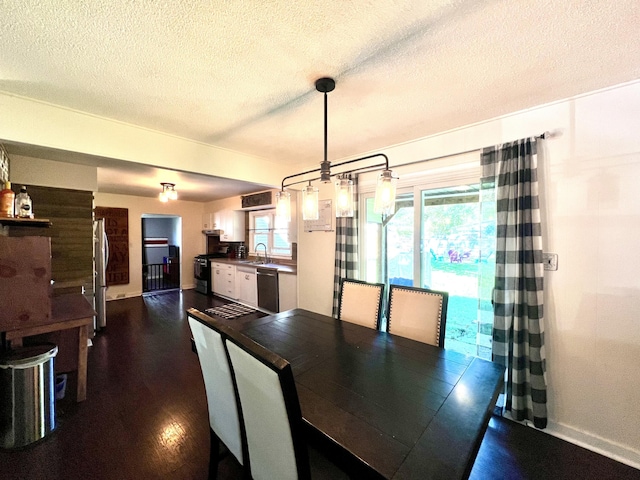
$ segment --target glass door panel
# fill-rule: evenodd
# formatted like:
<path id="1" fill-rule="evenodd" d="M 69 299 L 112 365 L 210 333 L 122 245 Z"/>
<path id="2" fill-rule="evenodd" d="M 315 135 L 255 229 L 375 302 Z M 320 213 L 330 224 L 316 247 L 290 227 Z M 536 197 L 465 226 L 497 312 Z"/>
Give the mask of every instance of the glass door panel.
<path id="1" fill-rule="evenodd" d="M 414 281 L 414 197 L 412 193 L 399 193 L 396 198 L 396 212 L 386 219 L 386 251 L 387 265 L 386 284 L 413 286 Z"/>
<path id="2" fill-rule="evenodd" d="M 480 314 L 493 288 L 494 269 L 492 245 L 495 245 L 495 220 L 481 218 L 479 198 L 479 184 L 420 191 L 421 211 L 421 227 L 420 287 L 446 291 L 449 295 L 445 341 L 446 347 L 471 355 L 490 358 L 491 327 L 487 328 L 487 316 Z"/>

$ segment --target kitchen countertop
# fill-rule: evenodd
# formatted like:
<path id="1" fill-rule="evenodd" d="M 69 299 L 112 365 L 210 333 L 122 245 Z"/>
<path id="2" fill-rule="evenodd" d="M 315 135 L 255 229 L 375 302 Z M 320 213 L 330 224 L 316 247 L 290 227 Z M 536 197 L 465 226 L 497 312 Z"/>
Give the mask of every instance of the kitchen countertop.
<path id="1" fill-rule="evenodd" d="M 245 260 L 222 258 L 210 258 L 211 263 L 223 263 L 230 264 L 238 266 L 242 266 L 258 268 L 267 268 L 274 269 L 278 271 L 278 273 L 291 274 L 297 274 L 297 265 L 285 264 L 273 263 L 261 264 L 255 263 L 251 260 Z"/>

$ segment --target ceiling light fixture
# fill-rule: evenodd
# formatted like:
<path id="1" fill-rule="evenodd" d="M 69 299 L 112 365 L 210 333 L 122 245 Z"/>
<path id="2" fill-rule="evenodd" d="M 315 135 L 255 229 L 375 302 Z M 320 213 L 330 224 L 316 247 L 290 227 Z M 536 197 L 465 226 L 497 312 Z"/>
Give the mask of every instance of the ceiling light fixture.
<path id="1" fill-rule="evenodd" d="M 320 165 L 320 168 L 288 176 L 282 180 L 281 189 L 276 195 L 276 215 L 290 222 L 290 194 L 284 188 L 301 183 L 310 182 L 302 191 L 303 199 L 303 220 L 317 220 L 319 208 L 318 189 L 312 186 L 311 182 L 317 180 L 327 183 L 331 181 L 331 177 L 338 175 L 336 183 L 336 217 L 352 217 L 354 212 L 353 199 L 353 181 L 348 174 L 359 172 L 365 172 L 383 169 L 377 182 L 374 205 L 374 212 L 386 215 L 394 214 L 395 208 L 395 186 L 398 178 L 393 176 L 388 164 L 388 157 L 384 154 L 380 153 L 333 164 L 334 168 L 352 164 L 377 157 L 384 157 L 384 162 L 351 169 L 342 169 L 335 173 L 330 172 L 332 166 L 327 157 L 328 120 L 327 109 L 327 94 L 335 89 L 335 80 L 326 77 L 318 79 L 315 83 L 316 90 L 324 94 L 324 158 Z M 296 177 L 304 177 L 320 171 L 320 177 L 304 179 L 286 183 L 287 181 Z"/>
<path id="2" fill-rule="evenodd" d="M 159 195 L 159 200 L 162 202 L 166 202 L 169 200 L 177 200 L 178 196 L 177 192 L 175 189 L 175 184 L 165 182 L 161 182 L 162 190 Z"/>

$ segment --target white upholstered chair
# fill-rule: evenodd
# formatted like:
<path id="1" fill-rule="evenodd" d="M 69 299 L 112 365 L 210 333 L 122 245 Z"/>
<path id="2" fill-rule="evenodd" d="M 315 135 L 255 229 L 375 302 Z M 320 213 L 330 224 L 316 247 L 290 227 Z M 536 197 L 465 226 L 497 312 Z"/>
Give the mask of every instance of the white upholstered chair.
<path id="1" fill-rule="evenodd" d="M 188 319 L 203 375 L 208 407 L 211 438 L 210 452 L 209 479 L 217 478 L 217 470 L 219 458 L 219 441 L 223 443 L 240 464 L 244 465 L 242 430 L 232 373 L 223 341 L 223 326 L 216 320 L 203 314 L 195 309 L 189 309 L 188 314 Z"/>
<path id="2" fill-rule="evenodd" d="M 313 450 L 314 456 L 310 457 L 306 438 L 303 429 L 303 424 L 297 392 L 290 364 L 286 360 L 238 332 L 230 332 L 225 341 L 234 375 L 244 423 L 248 453 L 248 460 L 252 480 L 279 480 L 320 478 L 335 479 L 348 478 L 346 474 L 318 450 Z"/>
<path id="3" fill-rule="evenodd" d="M 387 332 L 415 340 L 444 348 L 444 343 L 448 298 L 448 293 L 428 289 L 395 285 L 390 285 L 387 321 Z"/>
<path id="4" fill-rule="evenodd" d="M 376 283 L 369 283 L 357 280 L 342 278 L 340 284 L 339 310 L 338 319 L 375 329 L 379 329 L 380 325 L 382 309 L 382 303 L 384 296 L 384 284 Z"/>

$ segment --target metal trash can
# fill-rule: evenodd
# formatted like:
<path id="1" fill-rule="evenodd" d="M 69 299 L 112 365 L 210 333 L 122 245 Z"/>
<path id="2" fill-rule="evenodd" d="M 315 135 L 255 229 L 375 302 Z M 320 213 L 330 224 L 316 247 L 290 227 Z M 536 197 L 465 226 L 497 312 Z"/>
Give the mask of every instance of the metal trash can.
<path id="1" fill-rule="evenodd" d="M 18 448 L 42 439 L 56 428 L 54 358 L 58 352 L 58 346 L 51 344 L 43 344 L 10 350 L 0 354 L 0 448 L 9 449 Z"/>

